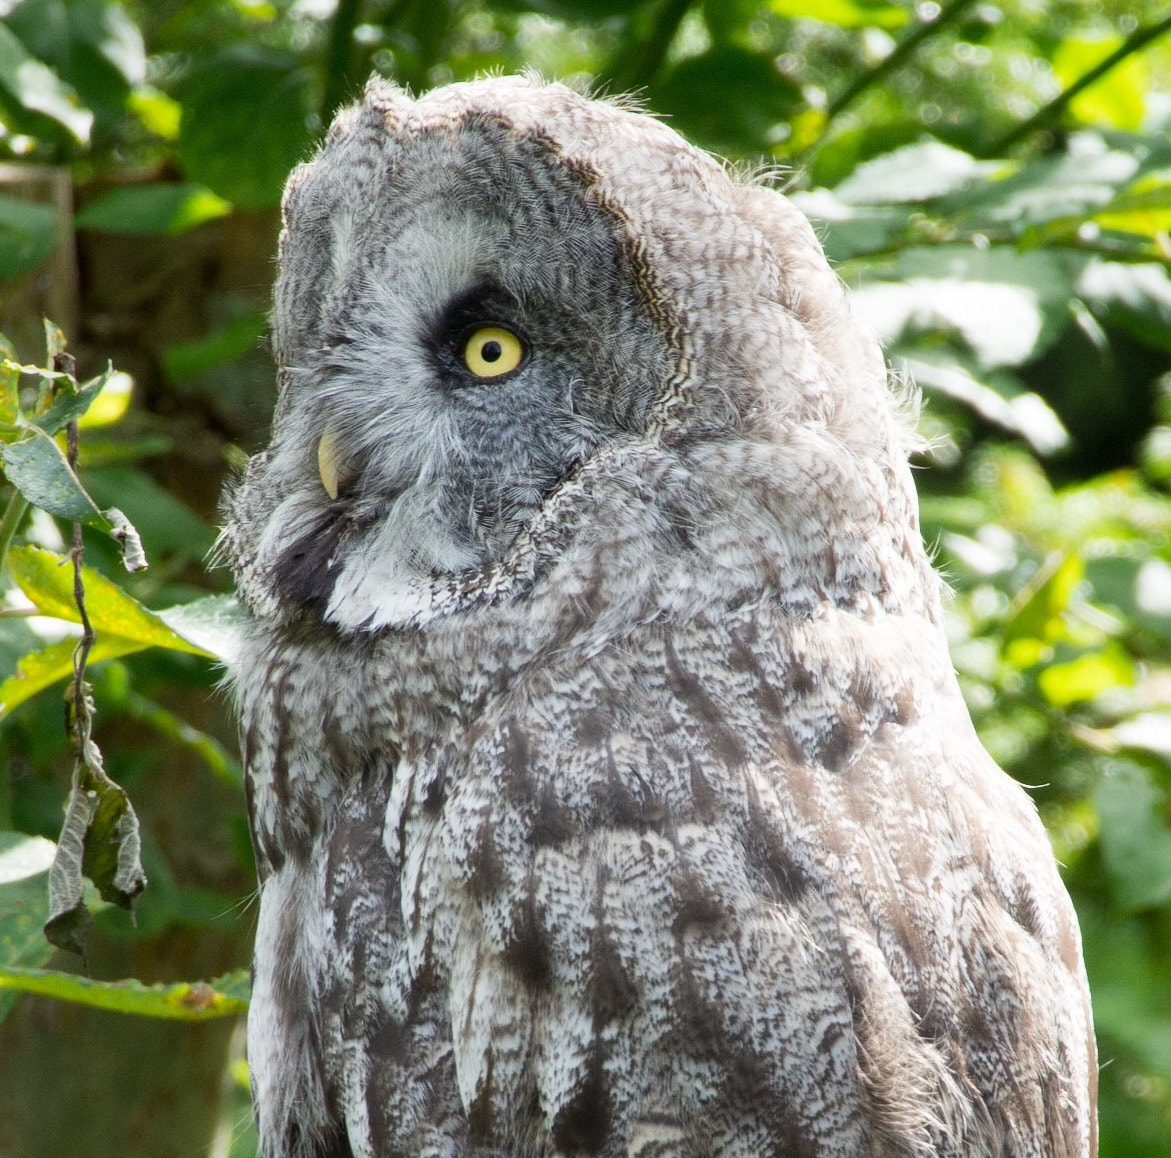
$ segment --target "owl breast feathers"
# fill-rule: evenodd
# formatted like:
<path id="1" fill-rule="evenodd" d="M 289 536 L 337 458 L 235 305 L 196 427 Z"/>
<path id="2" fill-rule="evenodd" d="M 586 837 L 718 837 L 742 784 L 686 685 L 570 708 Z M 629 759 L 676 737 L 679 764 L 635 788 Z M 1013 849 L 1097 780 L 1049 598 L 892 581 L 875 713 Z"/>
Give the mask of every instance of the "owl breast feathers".
<path id="1" fill-rule="evenodd" d="M 443 87 L 419 99 L 376 81 L 288 183 L 273 323 L 281 390 L 271 441 L 229 495 L 223 546 L 252 619 L 235 679 L 261 893 L 248 1052 L 265 1158 L 387 1158 L 397 1156 L 860 1158 L 1093 1155 L 1096 1059 L 1076 922 L 1032 803 L 980 748 L 949 665 L 937 581 L 921 543 L 907 457 L 912 440 L 896 416 L 880 350 L 858 323 L 807 222 L 778 192 L 731 176 L 655 119 L 529 77 Z"/>

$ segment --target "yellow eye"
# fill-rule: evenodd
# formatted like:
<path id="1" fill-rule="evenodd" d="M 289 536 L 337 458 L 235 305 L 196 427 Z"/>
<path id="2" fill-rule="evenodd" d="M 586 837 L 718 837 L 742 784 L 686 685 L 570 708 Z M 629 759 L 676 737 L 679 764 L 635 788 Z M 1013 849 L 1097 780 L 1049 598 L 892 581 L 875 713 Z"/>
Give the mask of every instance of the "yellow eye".
<path id="1" fill-rule="evenodd" d="M 485 326 L 475 330 L 465 344 L 462 354 L 465 365 L 471 373 L 478 377 L 487 379 L 499 377 L 515 370 L 524 359 L 525 350 L 520 338 L 509 330 L 496 326 Z"/>

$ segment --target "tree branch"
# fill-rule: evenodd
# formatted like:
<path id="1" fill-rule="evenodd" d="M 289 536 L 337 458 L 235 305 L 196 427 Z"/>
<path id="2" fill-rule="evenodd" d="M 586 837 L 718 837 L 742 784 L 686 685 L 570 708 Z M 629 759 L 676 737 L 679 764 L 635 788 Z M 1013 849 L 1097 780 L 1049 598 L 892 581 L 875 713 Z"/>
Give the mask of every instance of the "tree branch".
<path id="1" fill-rule="evenodd" d="M 329 41 L 326 54 L 323 92 L 320 114 L 322 126 L 329 125 L 337 109 L 349 95 L 347 91 L 352 55 L 353 34 L 359 18 L 362 0 L 339 0 L 330 25 Z"/>
<path id="2" fill-rule="evenodd" d="M 922 23 L 896 44 L 892 52 L 877 65 L 860 76 L 831 102 L 827 110 L 826 127 L 869 88 L 878 84 L 903 65 L 922 43 L 956 21 L 977 0 L 953 0 L 950 4 L 944 6 L 934 20 Z"/>
<path id="3" fill-rule="evenodd" d="M 1075 97 L 1100 79 L 1124 60 L 1171 30 L 1171 15 L 1154 24 L 1138 28 L 1114 51 L 1080 77 L 1026 120 L 1015 127 L 981 152 L 984 157 L 1002 155 L 1008 148 L 1054 120 L 1070 103 Z"/>
<path id="4" fill-rule="evenodd" d="M 690 9 L 692 0 L 666 0 L 655 16 L 649 32 L 645 39 L 635 41 L 626 51 L 618 53 L 608 71 L 613 87 L 620 91 L 642 88 L 654 80 L 686 14 Z"/>

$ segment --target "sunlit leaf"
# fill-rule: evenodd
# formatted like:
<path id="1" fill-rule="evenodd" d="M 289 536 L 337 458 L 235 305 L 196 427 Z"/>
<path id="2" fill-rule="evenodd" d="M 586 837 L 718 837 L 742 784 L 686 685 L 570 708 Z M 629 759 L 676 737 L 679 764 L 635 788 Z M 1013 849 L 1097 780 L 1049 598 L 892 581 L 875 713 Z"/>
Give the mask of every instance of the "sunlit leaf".
<path id="1" fill-rule="evenodd" d="M 117 423 L 125 416 L 131 401 L 133 389 L 133 380 L 129 374 L 117 371 L 108 374 L 101 385 L 97 395 L 79 420 L 80 430 L 90 430 Z"/>
<path id="2" fill-rule="evenodd" d="M 906 9 L 881 2 L 868 2 L 864 0 L 769 0 L 769 8 L 779 16 L 790 18 L 808 18 L 845 28 L 855 28 L 876 27 L 890 30 L 900 27 L 907 21 L 908 14 Z"/>
<path id="3" fill-rule="evenodd" d="M 89 205 L 75 216 L 75 223 L 78 228 L 133 235 L 178 234 L 231 212 L 231 204 L 207 189 L 196 185 L 160 185 L 133 186 L 116 189 Z"/>
<path id="4" fill-rule="evenodd" d="M 1091 701 L 1103 693 L 1118 687 L 1131 686 L 1135 681 L 1135 663 L 1118 644 L 1111 642 L 1098 651 L 1089 652 L 1069 661 L 1051 664 L 1038 674 L 1038 684 L 1047 701 L 1057 708 L 1068 708 L 1076 704 Z"/>
<path id="5" fill-rule="evenodd" d="M 1099 317 L 1131 334 L 1146 344 L 1171 352 L 1171 278 L 1165 265 L 1153 263 L 1135 264 L 1095 260 L 1085 267 L 1078 281 L 1077 291 Z"/>
<path id="6" fill-rule="evenodd" d="M 985 381 L 978 380 L 959 359 L 935 351 L 924 351 L 919 355 L 898 359 L 897 364 L 920 386 L 939 393 L 970 408 L 984 420 L 1027 440 L 1037 453 L 1044 456 L 1065 448 L 1069 442 L 1069 436 L 1056 413 L 1038 394 L 1024 390 L 1017 384 L 1014 389 L 1003 388 L 1003 373 L 998 380 L 1003 389 L 995 389 L 987 383 L 995 375 L 985 375 Z"/>
<path id="7" fill-rule="evenodd" d="M 83 568 L 87 612 L 100 641 L 104 633 L 147 647 L 156 646 L 218 658 L 218 654 L 182 634 L 167 623 L 160 614 L 146 608 L 114 583 L 93 569 Z M 72 621 L 79 620 L 74 602 L 72 569 L 62 558 L 37 546 L 13 547 L 8 559 L 15 581 L 42 614 Z M 188 624 L 188 630 L 221 639 L 226 631 L 227 614 L 222 596 L 200 601 L 176 621 Z M 201 618 L 200 608 L 207 608 Z"/>
<path id="8" fill-rule="evenodd" d="M 868 281 L 858 287 L 853 298 L 866 322 L 888 344 L 935 332 L 953 334 L 970 350 L 982 368 L 1019 365 L 1039 355 L 1053 343 L 1069 323 L 1069 299 L 1080 262 L 1047 252 L 1018 253 L 1003 246 L 984 250 L 971 246 L 912 247 L 869 270 Z"/>
<path id="9" fill-rule="evenodd" d="M 20 399 L 20 388 L 21 370 L 10 347 L 4 348 L 0 347 L 0 425 L 10 427 L 13 438 L 22 436 L 23 432 L 16 428 L 21 416 Z"/>
<path id="10" fill-rule="evenodd" d="M 88 142 L 93 124 L 93 114 L 89 109 L 81 107 L 73 90 L 51 69 L 31 56 L 20 41 L 9 28 L 0 22 L 0 85 L 23 107 L 51 118 L 70 132 L 77 142 L 83 144 Z"/>
<path id="11" fill-rule="evenodd" d="M 1070 113 L 1083 124 L 1100 125 L 1135 131 L 1141 127 L 1145 111 L 1145 96 L 1149 87 L 1148 69 L 1142 55 L 1137 53 L 1128 56 L 1090 86 L 1075 96 L 1069 106 Z M 1091 39 L 1067 37 L 1058 47 L 1052 61 L 1054 72 L 1063 87 L 1072 84 L 1121 45 L 1122 37 L 1102 37 Z"/>
<path id="12" fill-rule="evenodd" d="M 1003 165 L 991 171 L 987 180 L 962 187 L 944 199 L 935 209 L 970 230 L 1007 228 L 1019 236 L 1032 227 L 1052 221 L 1079 222 L 1088 215 L 1111 203 L 1136 173 L 1140 164 L 1134 153 L 1110 148 L 1099 133 L 1083 132 L 1072 136 L 1064 152 L 1031 160 L 1020 166 Z"/>
<path id="13" fill-rule="evenodd" d="M 245 614 L 234 597 L 210 596 L 156 613 L 147 609 L 95 570 L 83 569 L 87 610 L 98 637 L 90 656 L 91 663 L 120 657 L 155 646 L 196 654 L 227 663 L 235 659 Z M 72 569 L 67 560 L 37 547 L 13 547 L 8 560 L 17 583 L 42 614 L 72 622 L 78 621 L 72 590 Z M 22 656 L 16 671 L 0 684 L 0 719 L 42 690 L 70 677 L 75 640 L 68 638 Z"/>
<path id="14" fill-rule="evenodd" d="M 16 708 L 41 691 L 71 677 L 73 669 L 73 655 L 76 645 L 76 639 L 66 638 L 36 651 L 31 651 L 20 658 L 16 671 L 0 684 L 0 719 L 4 718 Z M 97 641 L 90 653 L 90 662 L 95 663 L 143 650 L 146 645 L 136 640 L 123 638 L 106 632 Z"/>
<path id="15" fill-rule="evenodd" d="M 246 1011 L 248 1002 L 247 971 L 241 970 L 209 982 L 145 985 L 135 980 L 111 982 L 48 970 L 22 968 L 0 967 L 0 989 L 27 992 L 115 1012 L 170 1020 L 201 1021 L 234 1016 Z"/>
<path id="16" fill-rule="evenodd" d="M 1003 628 L 1003 637 L 1006 642 L 1022 639 L 1050 641 L 1063 637 L 1062 616 L 1069 610 L 1074 593 L 1084 577 L 1084 561 L 1074 553 L 1064 556 L 1054 553 L 1017 598 Z"/>
<path id="17" fill-rule="evenodd" d="M 935 141 L 928 141 L 899 148 L 863 163 L 847 178 L 835 187 L 834 193 L 843 201 L 854 205 L 922 202 L 953 192 L 999 169 L 999 163 L 979 161 L 967 153 Z"/>
<path id="18" fill-rule="evenodd" d="M 794 192 L 790 199 L 816 224 L 824 223 L 824 228 L 819 230 L 827 258 L 835 264 L 857 256 L 881 252 L 905 229 L 911 217 L 912 209 L 905 206 L 867 206 L 849 205 L 837 198 L 836 193 L 825 188 L 807 192 Z"/>
<path id="19" fill-rule="evenodd" d="M 178 102 L 168 95 L 148 85 L 140 85 L 133 90 L 128 99 L 128 107 L 139 119 L 145 128 L 159 137 L 169 142 L 177 139 L 181 120 L 182 107 Z"/>
<path id="20" fill-rule="evenodd" d="M 181 638 L 204 654 L 226 664 L 233 663 L 238 653 L 247 616 L 237 598 L 230 596 L 208 596 L 188 603 L 178 605 L 158 612 L 159 618 Z"/>

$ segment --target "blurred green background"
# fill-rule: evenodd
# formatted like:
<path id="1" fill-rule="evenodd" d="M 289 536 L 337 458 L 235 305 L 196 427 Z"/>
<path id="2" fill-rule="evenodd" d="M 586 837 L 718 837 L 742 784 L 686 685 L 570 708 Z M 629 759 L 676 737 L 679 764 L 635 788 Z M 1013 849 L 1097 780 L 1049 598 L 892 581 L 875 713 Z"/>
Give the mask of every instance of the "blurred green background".
<path id="1" fill-rule="evenodd" d="M 230 633 L 215 629 L 230 579 L 207 565 L 224 477 L 264 441 L 275 386 L 264 337 L 283 181 L 339 107 L 376 71 L 418 90 L 491 70 L 528 68 L 607 91 L 634 91 L 690 139 L 733 160 L 766 165 L 811 218 L 899 374 L 920 384 L 931 450 L 918 461 L 924 531 L 954 591 L 947 610 L 955 663 L 985 745 L 1037 801 L 1081 916 L 1100 1042 L 1103 1156 L 1171 1156 L 1171 87 L 1171 15 L 1155 0 L 822 0 L 190 0 L 25 0 L 0 4 L 0 324 L 17 362 L 45 365 L 42 314 L 61 326 L 83 380 L 113 363 L 117 373 L 83 421 L 78 476 L 98 508 L 119 507 L 140 530 L 151 568 L 128 577 L 108 536 L 86 531 L 92 610 L 107 657 L 90 668 L 105 767 L 137 809 L 148 886 L 131 918 L 95 898 L 86 961 L 43 940 L 47 872 L 72 768 L 61 699 L 72 647 L 67 573 L 48 555 L 67 551 L 69 524 L 22 500 L 11 446 L 30 446 L 49 399 L 47 380 L 9 365 L 0 374 L 0 434 L 8 470 L 0 544 L 8 553 L 0 615 L 0 1158 L 254 1158 L 238 1029 L 254 918 L 253 877 L 232 723 L 219 682 Z M 137 980 L 141 986 L 82 985 L 79 976 Z"/>

